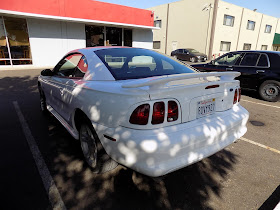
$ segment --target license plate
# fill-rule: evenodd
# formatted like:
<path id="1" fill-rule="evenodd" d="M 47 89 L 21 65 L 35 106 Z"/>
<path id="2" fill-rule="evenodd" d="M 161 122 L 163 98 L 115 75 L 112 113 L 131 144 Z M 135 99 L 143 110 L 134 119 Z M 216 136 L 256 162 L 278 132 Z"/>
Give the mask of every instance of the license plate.
<path id="1" fill-rule="evenodd" d="M 215 98 L 214 98 L 212 99 L 211 99 L 200 101 L 196 104 L 198 105 L 197 108 L 197 118 L 198 118 L 212 114 L 215 112 Z"/>

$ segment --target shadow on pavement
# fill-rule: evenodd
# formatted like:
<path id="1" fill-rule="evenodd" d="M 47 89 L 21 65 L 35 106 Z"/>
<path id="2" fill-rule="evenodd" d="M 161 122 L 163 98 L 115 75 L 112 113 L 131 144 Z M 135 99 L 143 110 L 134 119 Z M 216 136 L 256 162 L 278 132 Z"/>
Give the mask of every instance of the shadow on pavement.
<path id="1" fill-rule="evenodd" d="M 39 104 L 39 95 L 37 89 L 37 79 L 30 77 L 6 77 L 0 79 L 1 96 L 8 95 L 18 99 L 23 113 L 27 120 L 33 135 L 38 144 L 42 154 L 54 179 L 65 204 L 68 209 L 178 209 L 213 209 L 209 203 L 210 196 L 214 196 L 221 197 L 222 189 L 222 184 L 226 179 L 228 172 L 233 169 L 238 157 L 234 154 L 226 150 L 224 150 L 204 160 L 160 178 L 151 178 L 140 174 L 124 167 L 120 166 L 110 172 L 103 174 L 94 174 L 84 161 L 79 142 L 73 139 L 54 117 L 50 116 L 46 118 L 40 113 Z"/>
<path id="2" fill-rule="evenodd" d="M 51 166 L 53 175 L 67 208 L 72 209 L 179 209 L 213 209 L 208 203 L 210 195 L 220 197 L 222 184 L 226 179 L 228 172 L 233 169 L 238 157 L 229 151 L 224 150 L 202 161 L 162 177 L 158 178 L 151 178 L 124 167 L 120 166 L 110 172 L 103 174 L 94 174 L 84 161 L 79 142 L 73 139 L 54 117 L 49 117 L 50 139 L 52 143 L 53 158 Z"/>

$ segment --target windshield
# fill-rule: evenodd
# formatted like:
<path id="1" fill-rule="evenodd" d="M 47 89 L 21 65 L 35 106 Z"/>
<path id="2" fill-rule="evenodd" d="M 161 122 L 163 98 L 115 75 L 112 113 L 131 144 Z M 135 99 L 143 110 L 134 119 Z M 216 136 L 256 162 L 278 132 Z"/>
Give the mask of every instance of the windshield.
<path id="1" fill-rule="evenodd" d="M 190 53 L 198 53 L 200 52 L 194 49 L 188 49 Z"/>
<path id="2" fill-rule="evenodd" d="M 193 73 L 196 71 L 187 67 L 183 64 L 168 57 L 159 53 L 149 50 L 145 49 L 133 48 L 114 48 L 110 49 L 107 49 L 95 51 L 97 55 L 107 67 L 117 81 L 118 80 L 134 79 L 165 75 L 187 73 Z"/>

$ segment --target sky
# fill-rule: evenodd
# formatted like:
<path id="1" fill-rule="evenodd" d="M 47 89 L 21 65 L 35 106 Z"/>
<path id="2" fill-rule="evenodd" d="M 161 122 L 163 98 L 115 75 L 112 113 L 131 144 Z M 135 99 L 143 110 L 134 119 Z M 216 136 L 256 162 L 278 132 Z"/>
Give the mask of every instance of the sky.
<path id="1" fill-rule="evenodd" d="M 280 18 L 280 0 L 222 0 L 226 2 L 227 2 L 243 7 L 253 10 L 253 9 L 257 9 L 257 12 L 272 16 L 279 18 Z M 153 7 L 159 5 L 179 1 L 177 0 L 97 0 L 99 1 L 113 3 L 128 6 L 145 9 L 151 7 Z M 196 0 L 191 0 L 194 1 Z"/>

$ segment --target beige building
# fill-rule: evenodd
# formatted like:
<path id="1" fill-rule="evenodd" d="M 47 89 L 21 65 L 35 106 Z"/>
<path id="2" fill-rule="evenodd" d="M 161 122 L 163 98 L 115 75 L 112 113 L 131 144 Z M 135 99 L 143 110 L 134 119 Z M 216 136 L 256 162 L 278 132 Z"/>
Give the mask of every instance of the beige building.
<path id="1" fill-rule="evenodd" d="M 149 9 L 154 11 L 155 25 L 161 29 L 154 31 L 154 49 L 170 55 L 171 51 L 181 48 L 193 48 L 208 55 L 210 59 L 230 51 L 241 50 L 280 50 L 280 22 L 278 18 L 266 15 L 232 4 L 223 1 L 215 0 L 183 0 L 176 2 L 157 6 Z"/>

